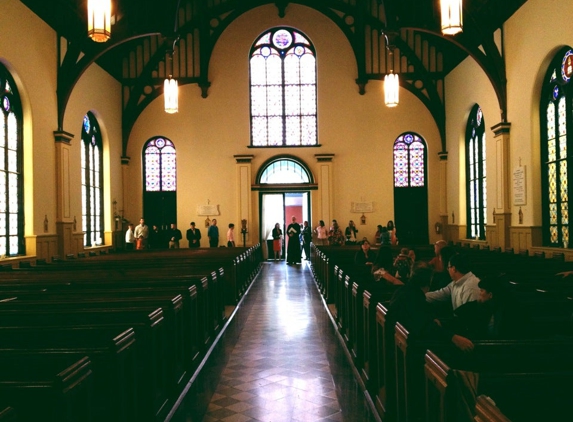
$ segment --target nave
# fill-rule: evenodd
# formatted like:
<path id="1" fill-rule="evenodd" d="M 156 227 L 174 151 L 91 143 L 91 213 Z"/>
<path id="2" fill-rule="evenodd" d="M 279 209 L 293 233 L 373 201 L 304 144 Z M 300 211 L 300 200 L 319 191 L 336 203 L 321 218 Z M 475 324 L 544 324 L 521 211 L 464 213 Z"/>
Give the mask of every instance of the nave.
<path id="1" fill-rule="evenodd" d="M 244 422 L 249 421 L 281 422 L 285 421 L 340 421 L 367 422 L 375 420 L 370 411 L 364 395 L 357 383 L 317 289 L 307 264 L 289 266 L 281 263 L 265 263 L 194 383 L 171 420 L 175 422 L 222 421 Z"/>

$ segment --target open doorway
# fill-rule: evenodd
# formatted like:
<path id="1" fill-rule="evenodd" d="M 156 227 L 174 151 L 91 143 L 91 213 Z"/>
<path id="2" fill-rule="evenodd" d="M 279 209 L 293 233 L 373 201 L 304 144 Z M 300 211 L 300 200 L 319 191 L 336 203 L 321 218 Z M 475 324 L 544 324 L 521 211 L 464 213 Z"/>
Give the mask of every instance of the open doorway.
<path id="1" fill-rule="evenodd" d="M 292 216 L 296 217 L 298 223 L 302 225 L 304 221 L 310 221 L 310 197 L 309 192 L 275 192 L 273 193 L 260 193 L 261 198 L 260 202 L 261 206 L 260 213 L 261 219 L 260 226 L 261 230 L 260 237 L 263 248 L 264 259 L 274 259 L 272 230 L 277 222 L 284 234 L 288 225 L 291 221 Z M 281 259 L 285 259 L 285 252 L 288 245 L 284 235 L 283 236 Z"/>

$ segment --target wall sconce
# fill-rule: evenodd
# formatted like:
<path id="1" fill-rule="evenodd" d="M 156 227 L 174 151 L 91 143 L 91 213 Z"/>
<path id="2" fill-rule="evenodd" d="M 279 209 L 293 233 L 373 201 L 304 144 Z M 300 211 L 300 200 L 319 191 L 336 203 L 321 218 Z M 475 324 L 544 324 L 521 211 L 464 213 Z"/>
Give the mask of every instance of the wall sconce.
<path id="1" fill-rule="evenodd" d="M 87 23 L 88 21 L 88 35 L 94 42 L 106 42 L 111 37 L 111 0 L 88 0 Z"/>
<path id="2" fill-rule="evenodd" d="M 441 6 L 441 30 L 443 35 L 454 35 L 463 31 L 463 0 L 440 0 Z"/>

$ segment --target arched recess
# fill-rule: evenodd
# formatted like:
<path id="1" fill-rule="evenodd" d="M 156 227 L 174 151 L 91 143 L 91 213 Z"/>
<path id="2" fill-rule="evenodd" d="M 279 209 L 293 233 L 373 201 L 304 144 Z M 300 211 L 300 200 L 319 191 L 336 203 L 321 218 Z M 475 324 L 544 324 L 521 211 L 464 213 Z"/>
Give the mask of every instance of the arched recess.
<path id="1" fill-rule="evenodd" d="M 428 199 L 427 176 L 427 145 L 420 135 L 408 131 L 399 136 L 395 141 L 393 147 L 394 195 L 394 219 L 398 238 L 401 244 L 408 245 L 419 245 L 428 244 L 429 240 L 428 225 Z"/>
<path id="2" fill-rule="evenodd" d="M 156 224 L 162 230 L 166 230 L 171 223 L 176 223 L 177 219 L 177 209 L 176 196 L 177 192 L 176 163 L 176 150 L 172 141 L 164 137 L 153 137 L 146 142 L 143 148 L 142 154 L 143 166 L 143 215 L 149 228 Z"/>
<path id="3" fill-rule="evenodd" d="M 272 239 L 271 232 L 277 222 L 284 232 L 293 215 L 301 225 L 305 221 L 311 222 L 311 191 L 317 189 L 317 185 L 314 181 L 314 177 L 308 166 L 301 160 L 293 156 L 282 155 L 273 157 L 265 162 L 260 168 L 255 179 L 256 183 L 252 186 L 252 190 L 259 191 L 259 226 L 260 230 L 259 237 L 263 246 L 263 251 L 265 258 L 272 256 Z M 283 244 L 283 253 L 289 245 Z"/>

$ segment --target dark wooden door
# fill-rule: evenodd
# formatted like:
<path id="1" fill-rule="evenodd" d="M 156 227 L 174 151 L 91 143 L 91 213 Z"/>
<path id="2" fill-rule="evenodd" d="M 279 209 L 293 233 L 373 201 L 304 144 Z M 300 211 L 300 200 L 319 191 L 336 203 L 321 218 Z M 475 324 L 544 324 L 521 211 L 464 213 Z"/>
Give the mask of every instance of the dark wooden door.
<path id="1" fill-rule="evenodd" d="M 171 223 L 177 223 L 176 192 L 144 192 L 144 216 L 146 223 L 150 228 L 154 225 L 157 225 L 162 231 L 168 229 Z"/>
<path id="2" fill-rule="evenodd" d="M 415 245 L 426 245 L 429 243 L 428 222 L 428 210 L 427 187 L 401 187 L 399 188 L 394 188 L 394 210 L 396 233 L 400 245 L 406 246 Z"/>

